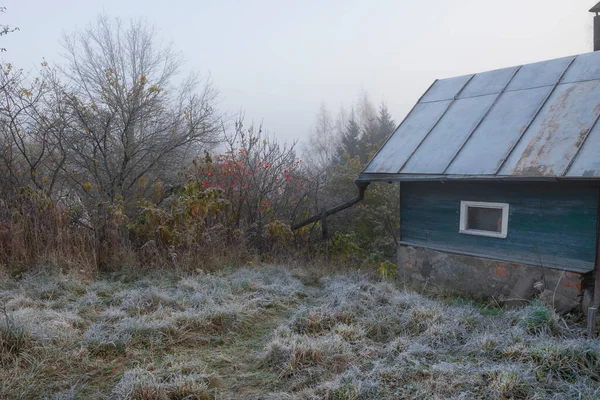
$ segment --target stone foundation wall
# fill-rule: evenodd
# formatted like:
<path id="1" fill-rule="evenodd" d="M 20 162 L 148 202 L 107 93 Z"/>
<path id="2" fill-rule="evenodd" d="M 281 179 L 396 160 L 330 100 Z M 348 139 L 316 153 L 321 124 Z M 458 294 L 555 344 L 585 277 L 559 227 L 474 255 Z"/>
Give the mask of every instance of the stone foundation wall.
<path id="1" fill-rule="evenodd" d="M 468 293 L 477 297 L 486 298 L 493 297 L 500 300 L 507 300 L 522 296 L 523 286 L 528 288 L 537 282 L 543 282 L 544 286 L 542 290 L 555 292 L 552 298 L 560 297 L 574 302 L 581 303 L 582 297 L 582 275 L 577 273 L 563 271 L 535 266 L 498 261 L 470 256 L 454 254 L 422 248 L 403 245 L 398 248 L 398 271 L 400 279 L 414 284 L 425 283 Z"/>

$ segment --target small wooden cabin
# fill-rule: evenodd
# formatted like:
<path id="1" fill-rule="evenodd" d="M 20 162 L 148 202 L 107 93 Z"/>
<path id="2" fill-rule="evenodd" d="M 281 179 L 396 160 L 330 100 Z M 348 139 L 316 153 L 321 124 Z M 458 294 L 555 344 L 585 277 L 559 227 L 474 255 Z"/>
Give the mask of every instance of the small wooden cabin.
<path id="1" fill-rule="evenodd" d="M 357 179 L 357 184 L 379 181 L 400 182 L 401 245 L 398 252 L 399 275 L 408 280 L 425 281 L 475 293 L 510 297 L 527 295 L 530 286 L 542 281 L 546 288 L 571 299 L 591 298 L 594 285 L 593 276 L 599 265 L 598 245 L 600 238 L 600 52 L 585 54 L 435 81 L 417 103 Z"/>

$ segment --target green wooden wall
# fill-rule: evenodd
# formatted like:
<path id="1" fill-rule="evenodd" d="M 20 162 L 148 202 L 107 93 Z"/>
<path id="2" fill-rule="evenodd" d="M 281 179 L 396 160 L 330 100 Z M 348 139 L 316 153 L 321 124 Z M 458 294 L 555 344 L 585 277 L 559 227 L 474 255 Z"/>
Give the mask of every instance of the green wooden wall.
<path id="1" fill-rule="evenodd" d="M 592 271 L 595 263 L 599 187 L 589 184 L 553 183 L 458 182 L 401 182 L 401 235 L 402 243 L 454 252 L 477 255 L 490 258 L 582 272 Z M 508 235 L 505 239 L 459 234 L 460 200 L 510 203 Z"/>

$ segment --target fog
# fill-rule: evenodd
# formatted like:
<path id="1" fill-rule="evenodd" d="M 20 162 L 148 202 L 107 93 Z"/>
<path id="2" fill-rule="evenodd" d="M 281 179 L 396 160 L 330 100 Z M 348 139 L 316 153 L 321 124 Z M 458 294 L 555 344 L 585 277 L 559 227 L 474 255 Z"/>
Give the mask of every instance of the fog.
<path id="1" fill-rule="evenodd" d="M 126 18 L 142 16 L 155 25 L 162 40 L 172 43 L 187 59 L 186 68 L 211 79 L 220 92 L 220 109 L 230 115 L 243 110 L 248 122 L 262 123 L 267 130 L 282 139 L 304 141 L 311 131 L 319 107 L 322 102 L 334 112 L 342 105 L 349 106 L 361 90 L 368 92 L 373 103 L 385 102 L 398 123 L 434 79 L 504 67 L 592 51 L 592 15 L 586 11 L 596 2 L 587 0 L 505 0 L 501 2 L 489 0 L 436 0 L 422 1 L 394 0 L 360 1 L 356 0 L 300 1 L 251 0 L 177 1 L 166 2 L 153 0 L 56 1 L 6 0 L 2 23 L 19 27 L 18 31 L 0 38 L 3 59 L 21 68 L 35 70 L 44 57 L 50 64 L 60 63 L 60 35 L 82 28 L 100 13 Z"/>

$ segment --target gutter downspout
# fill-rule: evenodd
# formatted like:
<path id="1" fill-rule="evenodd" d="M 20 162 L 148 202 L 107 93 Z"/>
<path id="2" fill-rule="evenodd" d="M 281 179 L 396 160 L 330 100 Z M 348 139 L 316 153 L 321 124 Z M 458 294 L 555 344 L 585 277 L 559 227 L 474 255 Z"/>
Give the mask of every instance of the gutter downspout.
<path id="1" fill-rule="evenodd" d="M 356 204 L 364 199 L 365 192 L 370 182 L 355 182 L 355 183 L 358 188 L 359 192 L 357 196 L 353 199 L 346 202 L 340 204 L 311 217 L 293 225 L 292 224 L 291 230 L 296 230 L 301 228 L 307 225 L 318 221 L 325 217 L 336 213 L 352 206 Z"/>

